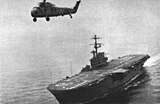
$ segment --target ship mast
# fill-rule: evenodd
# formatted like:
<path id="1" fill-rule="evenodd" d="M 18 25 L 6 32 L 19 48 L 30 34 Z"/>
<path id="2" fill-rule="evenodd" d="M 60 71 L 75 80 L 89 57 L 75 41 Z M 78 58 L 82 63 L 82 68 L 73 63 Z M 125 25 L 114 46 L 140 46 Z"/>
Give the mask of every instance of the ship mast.
<path id="1" fill-rule="evenodd" d="M 94 35 L 94 37 L 92 39 L 96 40 L 95 41 L 94 45 L 93 43 L 95 50 L 91 51 L 92 54 L 93 52 L 93 57 L 96 57 L 98 54 L 98 48 L 100 48 L 102 44 L 103 43 L 97 43 L 97 39 L 102 39 L 96 36 L 98 35 Z"/>

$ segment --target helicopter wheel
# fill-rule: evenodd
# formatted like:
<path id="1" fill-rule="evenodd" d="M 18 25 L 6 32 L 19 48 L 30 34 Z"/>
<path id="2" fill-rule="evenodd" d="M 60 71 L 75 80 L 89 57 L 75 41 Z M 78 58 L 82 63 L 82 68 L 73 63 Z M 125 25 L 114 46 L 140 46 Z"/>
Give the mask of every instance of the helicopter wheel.
<path id="1" fill-rule="evenodd" d="M 37 18 L 33 18 L 33 21 L 36 22 L 37 20 Z"/>
<path id="2" fill-rule="evenodd" d="M 49 21 L 51 19 L 48 17 L 46 17 L 46 21 Z"/>

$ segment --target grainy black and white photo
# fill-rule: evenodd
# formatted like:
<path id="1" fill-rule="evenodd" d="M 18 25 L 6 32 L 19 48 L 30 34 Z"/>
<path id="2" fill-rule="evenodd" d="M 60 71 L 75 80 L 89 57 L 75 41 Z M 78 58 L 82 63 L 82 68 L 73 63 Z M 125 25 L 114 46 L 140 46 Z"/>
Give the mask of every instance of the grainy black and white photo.
<path id="1" fill-rule="evenodd" d="M 1 0 L 0 13 L 0 104 L 160 104 L 160 0 Z"/>

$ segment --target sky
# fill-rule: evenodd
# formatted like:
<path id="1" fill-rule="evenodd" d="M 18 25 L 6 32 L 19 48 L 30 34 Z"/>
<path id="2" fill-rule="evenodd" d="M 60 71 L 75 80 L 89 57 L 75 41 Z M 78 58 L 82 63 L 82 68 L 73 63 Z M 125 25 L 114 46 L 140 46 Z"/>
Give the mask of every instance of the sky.
<path id="1" fill-rule="evenodd" d="M 1 0 L 0 13 L 0 62 L 2 70 L 36 70 L 43 69 L 64 70 L 68 71 L 70 68 L 70 62 L 72 62 L 72 66 L 76 74 L 83 67 L 87 64 L 89 64 L 89 59 L 93 56 L 90 52 L 94 47 L 89 45 L 93 43 L 93 40 L 90 39 L 95 33 L 103 39 L 98 41 L 104 44 L 100 51 L 104 51 L 109 54 L 109 59 L 116 58 L 119 56 L 130 54 L 147 54 L 152 55 L 157 54 L 160 50 L 160 28 L 160 0 L 82 0 L 79 8 L 77 13 L 73 15 L 73 20 L 69 16 L 59 17 L 52 17 L 48 23 L 44 18 L 38 19 L 36 23 L 33 22 L 30 13 L 31 9 L 36 6 L 39 0 Z M 75 6 L 76 0 L 46 0 L 55 4 L 58 6 L 71 7 Z"/>

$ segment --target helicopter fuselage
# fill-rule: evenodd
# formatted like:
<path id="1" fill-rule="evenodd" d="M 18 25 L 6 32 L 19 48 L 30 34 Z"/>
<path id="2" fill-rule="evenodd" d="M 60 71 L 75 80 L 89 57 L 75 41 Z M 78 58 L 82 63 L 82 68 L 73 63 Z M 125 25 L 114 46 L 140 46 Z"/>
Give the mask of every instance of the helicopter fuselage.
<path id="1" fill-rule="evenodd" d="M 59 8 L 55 7 L 47 8 L 46 9 L 41 7 L 34 7 L 31 13 L 32 17 L 45 17 L 50 16 L 48 17 L 57 16 L 61 16 L 66 15 L 70 13 L 72 14 L 74 11 L 72 9 L 68 8 Z"/>

